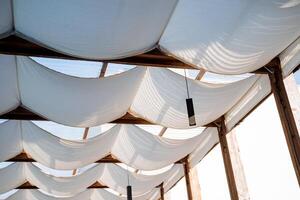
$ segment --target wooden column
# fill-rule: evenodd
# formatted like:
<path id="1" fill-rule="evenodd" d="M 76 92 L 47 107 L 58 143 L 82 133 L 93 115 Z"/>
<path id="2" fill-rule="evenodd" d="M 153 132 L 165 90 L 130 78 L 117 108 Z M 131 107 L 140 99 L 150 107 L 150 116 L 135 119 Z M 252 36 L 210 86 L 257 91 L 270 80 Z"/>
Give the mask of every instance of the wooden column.
<path id="1" fill-rule="evenodd" d="M 164 191 L 163 182 L 160 186 L 160 194 L 161 198 L 159 199 L 164 200 Z"/>
<path id="2" fill-rule="evenodd" d="M 243 165 L 240 154 L 239 145 L 236 136 L 237 133 L 234 128 L 233 130 L 230 131 L 230 133 L 227 133 L 227 137 L 228 147 L 232 164 L 233 169 L 234 173 L 235 180 L 237 188 L 239 199 L 244 200 L 250 200 L 250 197 L 247 183 Z"/>
<path id="3" fill-rule="evenodd" d="M 219 140 L 221 148 L 223 159 L 226 175 L 229 189 L 231 198 L 233 200 L 237 200 L 239 199 L 234 174 L 230 156 L 227 140 L 226 135 L 227 132 L 223 116 L 222 118 L 218 124 L 218 128 Z"/>
<path id="4" fill-rule="evenodd" d="M 189 171 L 190 169 L 188 159 L 186 158 L 183 164 L 185 177 L 186 182 L 186 186 L 187 192 L 188 200 L 193 200 L 192 193 L 191 183 Z"/>
<path id="5" fill-rule="evenodd" d="M 284 84 L 283 79 L 280 62 L 279 58 L 277 58 L 274 63 L 274 66 L 268 68 L 269 73 L 268 73 L 271 85 L 272 90 L 282 125 L 286 140 L 295 172 L 297 177 L 298 183 L 300 186 L 300 142 L 299 135 L 293 114 L 288 98 L 286 90 Z"/>
<path id="6" fill-rule="evenodd" d="M 201 197 L 201 190 L 200 186 L 198 172 L 197 173 L 197 168 L 196 166 L 194 167 L 189 169 L 190 180 L 192 191 L 192 196 L 193 200 L 199 200 L 203 199 Z"/>

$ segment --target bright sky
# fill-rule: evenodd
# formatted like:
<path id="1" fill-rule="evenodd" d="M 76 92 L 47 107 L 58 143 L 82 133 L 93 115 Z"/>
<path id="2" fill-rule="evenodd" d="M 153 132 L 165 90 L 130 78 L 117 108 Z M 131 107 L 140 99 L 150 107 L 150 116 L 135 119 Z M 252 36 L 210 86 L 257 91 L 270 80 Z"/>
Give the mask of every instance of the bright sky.
<path id="1" fill-rule="evenodd" d="M 285 199 L 290 200 L 296 200 L 300 199 L 300 192 L 288 153 L 287 148 L 273 98 L 270 98 L 253 113 L 240 125 L 236 129 L 237 137 L 240 147 L 240 153 L 244 166 L 250 194 L 251 200 L 281 200 Z M 230 199 L 219 145 L 197 166 L 198 170 L 203 200 L 223 200 Z M 101 63 L 81 61 L 65 61 L 40 58 L 36 60 L 51 68 L 74 76 L 93 77 L 98 77 L 101 67 Z M 50 122 L 37 122 L 38 125 L 52 133 L 56 134 L 61 137 L 71 139 L 81 139 L 83 130 L 79 128 L 72 128 L 60 125 Z M 187 199 L 186 194 L 185 183 L 182 179 L 173 189 L 169 195 L 172 200 L 183 200 Z M 213 82 L 220 80 L 223 82 L 229 82 L 236 81 L 250 75 L 236 76 L 223 76 L 207 73 L 203 80 Z M 110 75 L 131 69 L 131 66 L 110 65 L 106 75 Z M 110 128 L 113 125 L 105 125 L 100 127 L 95 127 L 90 130 L 90 138 Z M 170 129 L 165 135 L 172 138 L 182 138 L 183 132 Z M 161 127 L 157 126 L 141 126 L 146 130 L 155 134 L 159 133 Z M 201 127 L 190 131 L 184 134 L 185 137 L 192 137 L 201 132 Z M 68 175 L 72 172 L 60 172 L 43 168 L 44 170 L 57 175 Z M 198 72 L 194 70 L 188 70 L 188 76 L 193 79 Z M 299 85 L 300 82 L 300 73 L 296 73 L 296 78 Z M 174 70 L 178 73 L 183 74 L 183 70 Z"/>

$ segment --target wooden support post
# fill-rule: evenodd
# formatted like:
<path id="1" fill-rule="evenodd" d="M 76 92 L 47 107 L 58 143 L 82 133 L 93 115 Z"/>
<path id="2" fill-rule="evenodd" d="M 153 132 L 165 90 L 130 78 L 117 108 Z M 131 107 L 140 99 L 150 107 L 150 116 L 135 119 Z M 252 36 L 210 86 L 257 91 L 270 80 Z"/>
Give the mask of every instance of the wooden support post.
<path id="1" fill-rule="evenodd" d="M 226 127 L 223 116 L 222 118 L 218 124 L 218 128 L 219 140 L 221 147 L 222 154 L 223 158 L 227 180 L 231 198 L 233 200 L 238 200 L 239 198 L 235 180 L 233 169 L 230 156 L 227 140 L 226 135 L 227 132 Z"/>
<path id="2" fill-rule="evenodd" d="M 189 171 L 189 167 L 190 169 L 189 164 L 187 157 L 183 163 L 185 178 L 186 182 L 186 186 L 187 192 L 188 200 L 193 200 L 192 192 L 191 183 Z"/>
<path id="3" fill-rule="evenodd" d="M 160 186 L 160 194 L 161 198 L 159 199 L 164 200 L 164 191 L 163 182 Z"/>
<path id="4" fill-rule="evenodd" d="M 295 172 L 297 177 L 298 183 L 300 186 L 300 142 L 299 135 L 295 121 L 289 101 L 286 90 L 284 84 L 283 79 L 280 62 L 279 57 L 272 63 L 276 63 L 272 67 L 268 68 L 269 73 L 268 73 L 271 85 L 272 91 L 274 95 L 275 100 L 278 111 L 282 125 L 286 140 Z"/>

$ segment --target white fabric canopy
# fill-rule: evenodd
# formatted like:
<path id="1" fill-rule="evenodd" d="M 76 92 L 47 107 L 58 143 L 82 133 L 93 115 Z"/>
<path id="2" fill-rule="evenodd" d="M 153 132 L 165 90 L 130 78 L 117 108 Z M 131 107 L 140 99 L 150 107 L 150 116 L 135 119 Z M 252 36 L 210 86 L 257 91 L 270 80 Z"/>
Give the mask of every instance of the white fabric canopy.
<path id="1" fill-rule="evenodd" d="M 11 1 L 9 0 L 1 0 L 0 5 L 0 38 L 4 37 L 10 34 L 13 28 L 13 19 L 12 14 Z"/>
<path id="2" fill-rule="evenodd" d="M 103 189 L 90 189 L 85 191 L 71 197 L 56 197 L 50 196 L 41 192 L 38 190 L 19 190 L 15 193 L 7 198 L 5 199 L 8 200 L 124 200 L 128 199 L 125 197 L 121 197 L 113 194 Z M 154 189 L 154 190 L 150 192 L 140 196 L 134 196 L 134 200 L 143 200 L 147 199 L 151 200 L 155 198 L 151 198 L 154 196 L 158 193 L 158 189 Z"/>
<path id="3" fill-rule="evenodd" d="M 115 0 L 111 1 L 101 0 L 91 0 L 87 1 L 75 0 L 54 1 L 48 0 L 42 2 L 38 0 L 18 1 L 14 1 L 14 13 L 15 29 L 24 36 L 44 45 L 61 52 L 79 57 L 95 59 L 109 59 L 125 57 L 142 53 L 151 49 L 155 46 L 161 35 L 176 4 L 177 0 L 154 0 L 150 1 L 146 0 Z"/>
<path id="4" fill-rule="evenodd" d="M 195 150 L 190 154 L 189 155 L 188 160 L 189 158 L 189 165 L 192 167 L 196 166 L 207 154 L 219 141 L 218 131 L 217 128 L 213 127 L 208 127 L 210 128 L 206 128 L 201 134 L 202 140 L 201 144 L 199 144 Z"/>
<path id="5" fill-rule="evenodd" d="M 167 69 L 157 68 L 148 68 L 138 67 L 117 75 L 99 79 L 78 78 L 59 73 L 43 66 L 26 57 L 0 56 L 1 78 L 0 92 L 4 99 L 0 103 L 0 113 L 8 112 L 18 106 L 19 104 L 48 119 L 65 125 L 83 127 L 89 127 L 98 125 L 112 121 L 119 118 L 129 111 L 156 124 L 160 124 L 166 127 L 179 128 L 191 128 L 188 124 L 188 120 L 185 100 L 187 97 L 184 77 Z M 256 82 L 257 76 L 253 76 L 244 80 L 234 83 L 221 85 L 207 84 L 192 80 L 188 80 L 190 94 L 194 101 L 197 126 L 201 126 L 211 122 L 223 115 L 243 97 L 251 86 Z"/>
<path id="6" fill-rule="evenodd" d="M 279 56 L 281 63 L 283 74 L 285 77 L 289 75 L 295 68 L 296 67 L 300 65 L 300 37 L 295 41 L 279 55 Z"/>
<path id="7" fill-rule="evenodd" d="M 299 2 L 292 3 L 288 0 L 268 0 L 264 1 L 256 0 L 236 0 L 232 1 L 222 0 L 201 1 L 195 0 L 180 0 L 160 41 L 161 48 L 178 58 L 196 67 L 205 69 L 212 72 L 226 74 L 239 74 L 253 71 L 265 65 L 282 51 L 300 35 L 300 7 Z"/>
<path id="8" fill-rule="evenodd" d="M 97 181 L 122 194 L 126 194 L 126 188 L 128 184 L 127 179 L 127 174 L 129 177 L 129 183 L 134 188 L 132 191 L 134 196 L 144 195 L 166 180 L 173 176 L 180 166 L 175 165 L 169 170 L 160 174 L 152 175 L 145 175 L 128 172 L 121 167 L 114 164 L 99 164 L 78 175 L 69 177 L 56 177 L 44 173 L 37 167 L 30 163 L 14 163 L 0 170 L 0 193 L 4 193 L 21 185 L 27 181 L 33 185 L 36 186 L 43 191 L 49 194 L 68 197 L 79 193 L 85 191 L 87 187 L 88 187 Z"/>
<path id="9" fill-rule="evenodd" d="M 25 57 L 17 57 L 18 75 L 19 87 L 22 104 L 31 110 L 53 121 L 68 125 L 74 125 L 83 127 L 87 127 L 101 124 L 112 121 L 125 115 L 133 99 L 140 82 L 144 74 L 145 68 L 135 68 L 124 73 L 112 76 L 102 79 L 86 79 L 69 76 L 50 70 L 31 60 Z"/>
<path id="10" fill-rule="evenodd" d="M 16 58 L 17 57 L 13 56 L 0 55 L 0 94 L 1 98 L 0 105 L 0 114 L 3 114 L 8 112 L 14 109 L 19 106 L 20 102 L 18 86 L 17 81 L 17 74 L 15 64 Z"/>
<path id="11" fill-rule="evenodd" d="M 174 163 L 189 154 L 202 144 L 205 139 L 201 134 L 192 138 L 183 140 L 169 139 L 154 135 L 134 125 L 117 125 L 105 132 L 91 139 L 83 141 L 72 141 L 59 138 L 51 134 L 40 128 L 31 122 L 27 121 L 16 121 L 13 120 L 2 123 L 0 126 L 0 161 L 5 161 L 19 154 L 24 151 L 38 162 L 48 167 L 56 169 L 74 169 L 82 167 L 95 162 L 108 155 L 111 154 L 124 163 L 136 169 L 149 170 L 153 170 L 162 168 Z"/>
<path id="12" fill-rule="evenodd" d="M 233 1 L 229 2 L 225 0 L 200 1 L 194 0 L 154 0 L 150 2 L 146 0 L 128 0 L 124 1 L 118 0 L 111 1 L 101 0 L 94 0 L 84 1 L 76 0 L 54 1 L 48 0 L 41 2 L 37 0 L 20 1 L 16 0 L 1 0 L 0 5 L 0 38 L 12 32 L 14 27 L 18 35 L 56 51 L 82 58 L 101 59 L 109 59 L 126 57 L 143 53 L 159 45 L 161 49 L 175 57 L 198 68 L 203 68 L 212 72 L 227 74 L 236 74 L 254 71 L 267 63 L 281 52 L 300 35 L 300 6 L 297 1 L 281 0 L 271 0 L 263 1 L 255 0 Z M 13 4 L 13 16 L 12 13 L 11 4 Z"/>
<path id="13" fill-rule="evenodd" d="M 228 132 L 229 131 L 238 123 L 239 123 L 242 118 L 247 114 L 260 102 L 270 94 L 271 90 L 270 82 L 269 79 L 268 75 L 260 75 L 258 80 L 252 86 L 244 97 L 240 99 L 238 103 L 231 108 L 226 114 L 225 117 L 225 121 Z"/>
<path id="14" fill-rule="evenodd" d="M 147 71 L 135 98 L 130 111 L 139 116 L 147 120 L 156 124 L 160 124 L 165 127 L 178 128 L 189 128 L 188 118 L 186 112 L 186 105 L 185 100 L 187 97 L 187 91 L 184 77 L 169 70 L 163 69 L 158 70 L 150 67 Z M 257 79 L 256 75 L 251 77 L 234 83 L 221 85 L 217 84 L 209 84 L 194 80 L 189 79 L 188 81 L 190 96 L 193 100 L 195 112 L 196 123 L 199 125 L 205 125 L 215 120 L 225 114 L 247 91 Z"/>

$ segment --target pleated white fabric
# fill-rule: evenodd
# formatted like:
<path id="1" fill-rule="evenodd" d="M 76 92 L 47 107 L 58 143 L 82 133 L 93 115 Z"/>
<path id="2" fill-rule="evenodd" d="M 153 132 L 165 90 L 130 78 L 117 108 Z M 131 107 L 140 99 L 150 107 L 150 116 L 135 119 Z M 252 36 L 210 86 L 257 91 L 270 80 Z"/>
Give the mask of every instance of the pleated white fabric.
<path id="1" fill-rule="evenodd" d="M 161 35 L 176 4 L 177 0 L 155 0 L 151 1 L 145 0 L 116 0 L 112 1 L 100 0 L 91 0 L 87 1 L 75 0 L 56 1 L 48 0 L 42 2 L 38 0 L 30 0 L 26 1 L 14 1 L 14 17 L 16 31 L 28 38 L 58 51 L 79 57 L 94 59 L 109 59 L 127 57 L 133 55 L 140 54 L 153 48 L 157 43 Z"/>
<path id="2" fill-rule="evenodd" d="M 21 127 L 21 123 L 20 123 L 16 121 L 6 121 L 8 122 L 1 123 L 0 126 L 0 162 L 2 162 L 14 157 L 21 153 L 23 150 L 22 134 Z"/>
<path id="3" fill-rule="evenodd" d="M 20 190 L 19 190 L 15 193 L 7 198 L 5 199 L 10 200 L 59 200 L 57 199 L 66 200 L 91 200 L 92 190 L 87 190 L 76 195 L 71 197 L 55 197 L 47 195 L 43 193 L 38 190 L 34 190 L 22 189 Z M 113 200 L 115 199 L 111 198 L 109 198 Z M 100 192 L 102 193 L 102 189 Z M 99 198 L 99 200 L 103 200 L 101 199 Z"/>
<path id="4" fill-rule="evenodd" d="M 14 163 L 5 168 L 0 169 L 0 192 L 3 193 L 15 188 L 27 181 L 48 194 L 68 197 L 85 191 L 87 187 L 88 187 L 97 181 L 122 194 L 126 194 L 126 188 L 128 184 L 127 179 L 127 174 L 129 177 L 129 183 L 134 188 L 133 195 L 136 196 L 144 195 L 166 180 L 167 180 L 175 174 L 180 166 L 175 165 L 167 171 L 160 174 L 152 175 L 145 175 L 128 172 L 121 167 L 111 163 L 101 164 L 97 165 L 78 175 L 69 177 L 56 177 L 44 173 L 37 167 L 30 163 Z"/>
<path id="5" fill-rule="evenodd" d="M 31 122 L 27 121 L 17 121 L 12 120 L 0 124 L 0 161 L 4 161 L 17 155 L 24 151 L 38 162 L 48 167 L 56 169 L 73 169 L 80 168 L 97 161 L 109 154 L 111 154 L 124 163 L 134 168 L 144 170 L 156 170 L 170 165 L 183 158 L 205 142 L 205 136 L 199 135 L 189 139 L 182 140 L 168 139 L 153 135 L 138 127 L 133 125 L 116 125 L 107 131 L 91 139 L 83 141 L 72 141 L 59 138 L 40 128 Z"/>
<path id="6" fill-rule="evenodd" d="M 139 169 L 150 170 L 159 169 L 167 166 L 183 158 L 194 150 L 198 146 L 202 143 L 202 134 L 199 133 L 199 135 L 189 139 L 179 140 L 160 137 L 147 132 L 139 127 L 131 125 L 123 125 L 117 138 L 112 149 L 111 153 L 121 161 L 134 168 Z"/>
<path id="7" fill-rule="evenodd" d="M 128 198 L 115 195 L 103 189 L 88 189 L 90 190 L 85 190 L 85 191 L 71 197 L 58 197 L 50 196 L 41 192 L 38 190 L 19 190 L 15 193 L 7 198 L 5 199 L 8 200 L 125 200 Z M 156 195 L 158 189 L 154 189 L 154 190 L 150 192 L 143 195 L 138 196 L 134 196 L 134 200 L 143 200 L 148 199 L 150 200 L 155 198 L 151 198 Z"/>
<path id="8" fill-rule="evenodd" d="M 145 72 L 145 68 L 135 68 L 124 73 L 108 77 L 104 79 L 86 79 L 68 76 L 48 69 L 35 62 L 30 59 L 23 57 L 17 57 L 19 87 L 22 103 L 31 110 L 53 121 L 72 126 L 72 125 L 89 127 L 112 121 L 125 115 L 136 93 L 136 91 Z"/>
<path id="9" fill-rule="evenodd" d="M 111 1 L 99 0 L 82 1 L 78 0 L 53 1 L 47 0 L 42 3 L 38 0 L 19 1 L 15 0 L 1 0 L 0 5 L 0 38 L 12 33 L 13 27 L 20 36 L 56 51 L 82 58 L 99 59 L 110 59 L 126 57 L 143 53 L 159 45 L 161 49 L 175 57 L 198 68 L 202 68 L 212 72 L 226 74 L 238 74 L 253 71 L 263 66 L 280 53 L 300 35 L 300 6 L 297 1 L 281 0 L 272 0 L 264 1 L 254 0 L 232 1 L 228 3 L 226 0 L 214 0 L 205 2 L 194 0 L 167 0 L 163 1 L 131 0 L 122 1 L 118 0 Z M 11 7 L 13 3 L 13 12 Z"/>
<path id="10" fill-rule="evenodd" d="M 134 100 L 130 111 L 139 116 L 147 120 L 156 124 L 160 124 L 165 127 L 178 128 L 189 128 L 185 99 L 187 98 L 187 89 L 184 77 L 169 70 L 165 69 L 161 69 L 157 70 L 153 68 L 148 68 L 145 76 Z M 190 96 L 193 100 L 195 112 L 196 122 L 198 126 L 205 125 L 215 120 L 224 114 L 244 95 L 257 79 L 256 75 L 244 80 L 229 84 L 222 85 L 208 84 L 202 82 L 189 79 L 188 81 Z"/>
<path id="11" fill-rule="evenodd" d="M 190 154 L 189 153 L 189 158 L 188 156 L 190 166 L 193 167 L 197 165 L 207 154 L 219 141 L 218 131 L 217 128 L 213 127 L 208 127 L 210 128 L 207 128 L 201 133 L 202 139 L 201 138 L 202 141 L 200 145 L 198 145 L 196 149 Z"/>
<path id="12" fill-rule="evenodd" d="M 90 139 L 86 141 L 75 141 L 65 140 L 57 137 L 42 129 L 35 125 L 31 122 L 27 121 L 10 121 L 7 123 L 11 123 L 11 126 L 16 126 L 16 124 L 22 124 L 22 131 L 23 141 L 20 141 L 23 143 L 24 151 L 37 161 L 42 164 L 48 167 L 55 169 L 74 169 L 82 167 L 95 162 L 108 155 L 120 128 L 120 126 L 116 126 L 112 128 L 104 133 L 94 138 Z"/>
<path id="13" fill-rule="evenodd" d="M 184 77 L 167 69 L 157 68 L 147 68 L 139 67 L 120 74 L 100 79 L 93 79 L 73 77 L 48 69 L 26 57 L 2 56 L 0 58 L 1 74 L 0 94 L 4 97 L 0 104 L 0 113 L 4 113 L 9 111 L 21 104 L 28 109 L 48 119 L 65 125 L 81 127 L 89 127 L 98 125 L 112 121 L 121 117 L 128 111 L 137 115 L 154 123 L 173 128 L 191 128 L 188 124 L 187 113 L 185 99 L 187 98 L 186 87 Z M 206 84 L 199 81 L 188 80 L 190 95 L 194 100 L 197 126 L 203 126 L 213 121 L 223 115 L 230 109 L 245 95 L 248 90 L 255 82 L 258 76 L 253 76 L 241 81 L 225 85 Z"/>
<path id="14" fill-rule="evenodd" d="M 7 36 L 12 32 L 13 26 L 12 8 L 11 7 L 11 0 L 1 0 L 0 3 L 0 38 L 6 37 Z"/>
<path id="15" fill-rule="evenodd" d="M 296 67 L 300 65 L 300 37 L 295 41 L 279 55 L 279 56 L 281 63 L 283 74 L 285 77 L 289 75 L 295 68 Z"/>
<path id="16" fill-rule="evenodd" d="M 16 62 L 15 58 L 17 57 L 13 56 L 0 55 L 0 94 L 1 98 L 0 105 L 0 114 L 3 114 L 8 112 L 14 109 L 19 106 L 20 102 L 18 86 L 17 81 Z"/>
<path id="17" fill-rule="evenodd" d="M 26 177 L 24 176 L 25 170 L 25 164 L 17 163 L 18 164 L 14 163 L 15 164 L 10 164 L 10 165 L 4 168 L 0 169 L 0 190 L 0 194 L 3 193 L 7 192 L 21 185 L 26 182 Z"/>
<path id="18" fill-rule="evenodd" d="M 287 0 L 270 0 L 266 1 L 252 0 L 246 0 L 242 1 L 236 0 L 228 2 L 227 0 L 197 1 L 199 0 L 185 0 L 179 2 L 159 43 L 162 49 L 176 57 L 196 67 L 205 69 L 212 72 L 224 74 L 237 74 L 254 71 L 267 63 L 281 52 L 300 35 L 300 5 L 296 1 L 294 4 Z"/>
<path id="19" fill-rule="evenodd" d="M 260 75 L 258 80 L 253 85 L 249 90 L 246 95 L 242 98 L 226 113 L 225 117 L 225 121 L 228 132 L 229 131 L 238 123 L 239 123 L 242 118 L 252 110 L 255 106 L 269 95 L 271 91 L 271 88 L 269 79 L 268 75 Z"/>

